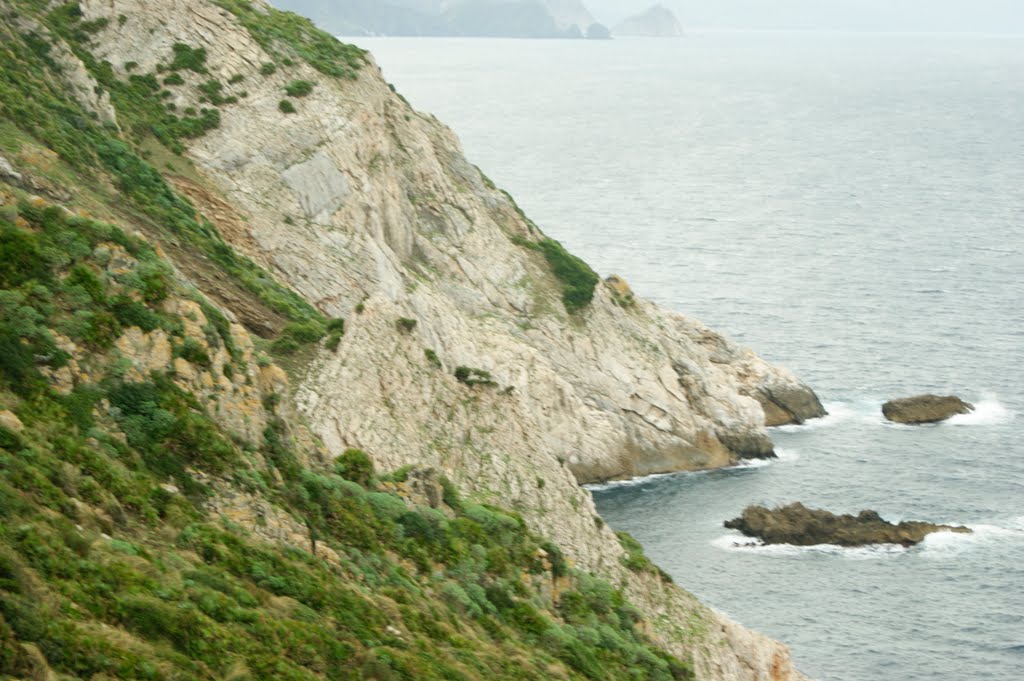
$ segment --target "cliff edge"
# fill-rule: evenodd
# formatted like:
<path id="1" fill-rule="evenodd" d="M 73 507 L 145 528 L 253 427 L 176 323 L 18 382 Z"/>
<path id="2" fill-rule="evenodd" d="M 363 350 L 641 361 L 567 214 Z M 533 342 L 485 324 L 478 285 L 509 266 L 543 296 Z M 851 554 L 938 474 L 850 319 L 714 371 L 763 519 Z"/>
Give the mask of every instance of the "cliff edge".
<path id="1" fill-rule="evenodd" d="M 699 679 L 800 679 L 782 645 L 734 625 L 655 573 L 629 569 L 628 551 L 595 514 L 592 499 L 579 483 L 661 472 L 722 467 L 744 458 L 773 454 L 765 423 L 799 422 L 825 413 L 814 394 L 787 370 L 773 366 L 696 321 L 634 297 L 620 279 L 604 280 L 542 232 L 463 155 L 453 134 L 433 117 L 415 111 L 389 86 L 368 55 L 338 45 L 293 15 L 278 13 L 263 3 L 234 0 L 85 0 L 78 5 L 89 33 L 61 73 L 77 82 L 81 105 L 146 146 L 158 140 L 184 154 L 162 162 L 162 173 L 231 247 L 268 271 L 320 315 L 344 320 L 344 329 L 292 364 L 295 405 L 329 452 L 361 448 L 385 471 L 420 465 L 440 470 L 477 500 L 514 507 L 532 528 L 554 540 L 575 565 L 620 585 L 641 610 L 651 636 L 672 653 L 694 660 Z M 181 236 L 166 240 L 168 256 L 195 284 L 230 309 L 251 332 L 268 337 L 287 327 L 286 312 L 302 305 L 267 289 L 268 281 L 227 257 L 224 262 L 263 302 L 254 304 L 180 249 Z M 131 110 L 132 127 L 112 114 L 101 94 L 104 79 L 148 91 L 164 110 L 159 125 L 138 126 L 142 112 Z"/>

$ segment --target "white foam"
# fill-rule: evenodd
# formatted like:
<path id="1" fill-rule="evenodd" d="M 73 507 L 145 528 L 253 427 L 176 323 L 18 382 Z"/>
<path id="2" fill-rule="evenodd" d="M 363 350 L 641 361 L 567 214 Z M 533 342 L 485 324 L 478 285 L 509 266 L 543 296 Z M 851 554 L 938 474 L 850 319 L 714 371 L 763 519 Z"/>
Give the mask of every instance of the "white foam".
<path id="1" fill-rule="evenodd" d="M 775 450 L 776 458 L 758 459 L 741 459 L 738 463 L 732 466 L 728 470 L 766 467 L 781 462 L 790 462 L 799 460 L 800 455 L 798 450 L 779 448 Z"/>
<path id="2" fill-rule="evenodd" d="M 713 539 L 710 543 L 717 548 L 728 551 L 748 553 L 772 557 L 796 557 L 804 555 L 821 555 L 841 557 L 845 559 L 860 560 L 878 559 L 906 553 L 907 549 L 897 544 L 887 544 L 858 547 L 846 547 L 829 544 L 821 544 L 809 546 L 800 546 L 788 544 L 778 544 L 766 545 L 759 539 L 747 537 L 739 533 L 730 533 Z"/>
<path id="3" fill-rule="evenodd" d="M 969 413 L 957 415 L 948 420 L 947 424 L 956 426 L 973 425 L 990 425 L 1008 422 L 1014 418 L 1015 413 L 1001 404 L 995 396 L 986 396 L 981 400 L 975 403 L 975 410 Z"/>
<path id="4" fill-rule="evenodd" d="M 742 459 L 736 464 L 727 468 L 692 471 L 682 471 L 647 475 L 623 480 L 615 480 L 602 483 L 584 484 L 584 488 L 592 492 L 598 492 L 616 488 L 637 486 L 646 484 L 662 478 L 700 475 L 710 473 L 719 470 L 729 470 L 753 468 L 759 468 L 771 465 L 777 462 L 789 462 L 798 460 L 800 456 L 797 450 L 780 448 L 775 450 L 777 458 L 767 459 Z"/>
<path id="5" fill-rule="evenodd" d="M 831 427 L 850 420 L 862 414 L 852 404 L 839 402 L 823 403 L 823 405 L 828 413 L 823 417 L 809 420 L 802 424 L 796 425 L 786 425 L 774 427 L 773 430 L 784 432 L 797 432 Z"/>
<path id="6" fill-rule="evenodd" d="M 770 466 L 775 462 L 775 459 L 741 459 L 734 465 L 729 467 L 729 470 L 759 468 Z"/>
<path id="7" fill-rule="evenodd" d="M 927 558 L 941 558 L 952 557 L 986 544 L 1010 541 L 1024 541 L 1024 516 L 1018 516 L 1001 525 L 989 524 L 967 525 L 972 533 L 961 533 L 942 531 L 930 534 L 916 547 L 907 548 L 896 544 L 886 544 L 858 547 L 846 547 L 828 544 L 801 546 L 786 544 L 765 545 L 762 540 L 745 536 L 738 532 L 732 532 L 713 539 L 710 543 L 717 548 L 728 551 L 752 553 L 756 555 L 793 557 L 807 554 L 830 555 L 857 560 L 882 558 L 919 550 L 921 555 Z M 947 524 L 956 525 L 956 521 Z"/>
<path id="8" fill-rule="evenodd" d="M 681 474 L 679 473 L 662 473 L 643 476 L 622 480 L 616 480 L 603 483 L 586 484 L 582 486 L 591 492 L 602 491 L 615 488 L 642 485 L 658 479 Z"/>
<path id="9" fill-rule="evenodd" d="M 949 532 L 938 532 L 928 535 L 920 544 L 925 556 L 931 558 L 938 558 L 954 556 L 990 543 L 1004 543 L 1008 541 L 1024 541 L 1024 517 L 1012 519 L 1007 525 L 979 524 L 966 526 L 973 531 L 969 534 Z"/>
<path id="10" fill-rule="evenodd" d="M 798 450 L 785 448 L 776 448 L 776 455 L 779 462 L 792 462 L 800 459 L 800 454 Z"/>

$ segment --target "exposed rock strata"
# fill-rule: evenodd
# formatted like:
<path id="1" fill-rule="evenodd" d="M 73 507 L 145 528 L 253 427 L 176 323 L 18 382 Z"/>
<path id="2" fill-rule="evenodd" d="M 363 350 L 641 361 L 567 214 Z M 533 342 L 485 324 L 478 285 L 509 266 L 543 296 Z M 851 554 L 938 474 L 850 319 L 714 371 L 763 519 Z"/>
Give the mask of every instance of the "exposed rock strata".
<path id="1" fill-rule="evenodd" d="M 975 407 L 955 396 L 919 395 L 914 397 L 892 400 L 885 403 L 882 408 L 883 414 L 887 420 L 903 424 L 913 425 L 940 422 L 957 415 L 973 412 Z"/>
<path id="2" fill-rule="evenodd" d="M 943 525 L 917 521 L 904 521 L 897 524 L 890 523 L 881 518 L 877 512 L 869 510 L 862 511 L 856 516 L 848 514 L 836 515 L 824 510 L 807 508 L 799 502 L 771 509 L 761 506 L 748 506 L 739 517 L 725 522 L 724 527 L 738 530 L 747 536 L 759 538 L 766 544 L 788 544 L 800 546 L 827 544 L 851 547 L 875 544 L 895 544 L 911 546 L 921 542 L 928 535 L 935 532 L 948 531 L 959 533 L 971 533 L 967 527 Z"/>
<path id="3" fill-rule="evenodd" d="M 224 236 L 332 317 L 346 317 L 346 333 L 336 351 L 323 351 L 295 395 L 310 424 L 331 451 L 361 446 L 386 470 L 413 463 L 437 468 L 477 497 L 516 507 L 534 527 L 556 540 L 579 566 L 620 582 L 645 611 L 655 637 L 680 655 L 693 655 L 702 679 L 797 679 L 784 646 L 743 629 L 707 609 L 676 587 L 655 587 L 621 565 L 622 550 L 612 532 L 596 521 L 592 499 L 576 482 L 727 465 L 741 457 L 772 454 L 758 392 L 785 390 L 813 406 L 818 399 L 788 371 L 767 363 L 690 318 L 667 312 L 642 298 L 623 308 L 608 287 L 598 285 L 591 305 L 572 315 L 562 306 L 560 285 L 539 253 L 519 244 L 540 239 L 539 231 L 462 154 L 454 135 L 430 116 L 417 113 L 393 93 L 372 63 L 353 81 L 330 79 L 300 61 L 263 76 L 259 66 L 273 60 L 228 12 L 205 0 L 82 0 L 86 19 L 130 16 L 127 22 L 112 21 L 96 35 L 97 56 L 119 66 L 134 61 L 140 73 L 152 72 L 178 42 L 206 49 L 209 78 L 243 77 L 248 96 L 222 110 L 221 127 L 190 143 L 188 155 L 210 186 L 235 208 L 240 218 Z M 297 113 L 285 117 L 278 108 L 285 85 L 297 78 L 317 83 L 312 94 L 296 101 Z M 489 371 L 498 386 L 467 387 L 452 375 L 459 365 Z M 171 100 L 179 109 L 198 104 L 185 87 Z M 418 321 L 408 333 L 395 328 L 399 317 Z"/>

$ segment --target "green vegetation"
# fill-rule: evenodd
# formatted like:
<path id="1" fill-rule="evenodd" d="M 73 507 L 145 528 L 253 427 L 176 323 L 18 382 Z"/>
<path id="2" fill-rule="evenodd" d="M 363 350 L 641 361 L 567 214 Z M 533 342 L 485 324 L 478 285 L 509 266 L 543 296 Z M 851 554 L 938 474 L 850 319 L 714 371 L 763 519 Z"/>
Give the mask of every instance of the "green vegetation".
<path id="1" fill-rule="evenodd" d="M 25 426 L 17 432 L 0 427 L 0 655 L 4 672 L 23 679 L 47 676 L 160 680 L 246 678 L 255 680 L 374 679 L 692 679 L 690 667 L 660 651 L 645 638 L 640 617 L 615 587 L 569 567 L 557 546 L 531 535 L 519 515 L 460 498 L 450 480 L 439 478 L 444 506 L 426 506 L 426 498 L 399 496 L 378 479 L 367 453 L 349 448 L 332 462 L 321 451 L 303 449 L 303 439 L 278 414 L 279 398 L 267 395 L 261 416 L 268 423 L 260 443 L 241 442 L 214 420 L 195 397 L 160 370 L 137 382 L 124 379 L 117 355 L 80 347 L 74 358 L 56 349 L 52 329 L 81 312 L 110 314 L 117 299 L 130 315 L 169 330 L 181 357 L 203 365 L 209 360 L 199 341 L 182 336 L 185 321 L 162 311 L 161 302 L 184 294 L 149 245 L 103 223 L 69 216 L 57 207 L 24 204 L 0 209 L 0 407 L 12 409 Z M 53 391 L 45 374 L 73 360 L 90 367 L 89 378 L 65 395 Z M 274 544 L 260 528 L 273 520 L 305 538 L 296 545 Z M 242 513 L 253 517 L 237 525 L 207 511 L 213 497 Z M 114 248 L 124 249 L 138 265 L 106 270 Z M 327 329 L 295 326 L 288 335 L 307 342 Z M 219 338 L 221 321 L 211 314 L 207 341 Z M 562 580 L 557 600 L 550 597 L 552 579 Z"/>
<path id="2" fill-rule="evenodd" d="M 496 386 L 497 384 L 493 379 L 489 372 L 481 369 L 464 366 L 458 366 L 455 370 L 454 375 L 456 379 L 466 385 L 471 387 L 479 385 L 488 386 Z"/>
<path id="3" fill-rule="evenodd" d="M 337 318 L 329 321 L 326 326 L 327 336 L 327 340 L 325 344 L 326 348 L 331 351 L 335 351 L 339 345 L 345 331 L 345 319 Z"/>
<path id="4" fill-rule="evenodd" d="M 281 112 L 287 114 L 291 114 L 296 112 L 295 106 L 288 100 L 281 100 L 278 107 Z"/>
<path id="5" fill-rule="evenodd" d="M 418 323 L 416 319 L 401 317 L 396 321 L 396 328 L 401 332 L 406 333 L 410 333 L 414 330 Z"/>
<path id="6" fill-rule="evenodd" d="M 277 66 L 273 63 L 269 62 L 267 63 L 263 63 L 260 68 L 260 73 L 265 76 L 273 75 L 277 70 Z"/>
<path id="7" fill-rule="evenodd" d="M 314 83 L 303 80 L 293 80 L 285 86 L 285 92 L 290 97 L 300 98 L 311 94 L 314 88 Z"/>
<path id="8" fill-rule="evenodd" d="M 652 562 L 644 553 L 642 545 L 633 537 L 625 532 L 617 532 L 616 534 L 622 547 L 627 554 L 623 559 L 623 564 L 629 569 L 635 572 L 645 572 L 656 575 L 665 582 L 673 583 L 672 577 Z"/>
<path id="9" fill-rule="evenodd" d="M 327 332 L 326 326 L 318 321 L 308 321 L 306 322 L 292 322 L 285 326 L 277 340 L 271 346 L 273 352 L 279 355 L 292 355 L 302 347 L 320 341 Z"/>
<path id="10" fill-rule="evenodd" d="M 442 502 L 415 491 L 426 471 L 406 471 L 406 483 L 376 475 L 368 453 L 350 448 L 333 460 L 272 393 L 237 409 L 219 393 L 255 383 L 222 312 L 182 285 L 150 244 L 106 222 L 85 218 L 0 183 L 0 410 L 10 410 L 21 420 L 0 428 L 0 676 L 18 678 L 277 681 L 338 680 L 691 679 L 690 667 L 653 646 L 637 611 L 609 584 L 572 569 L 558 547 L 532 534 L 516 513 L 461 498 L 451 481 L 438 477 Z M 54 172 L 80 204 L 161 235 L 173 248 L 224 273 L 289 322 L 270 348 L 283 355 L 342 338 L 344 321 L 326 319 L 255 264 L 237 254 L 145 158 L 157 140 L 171 150 L 220 124 L 216 107 L 169 115 L 161 85 L 185 87 L 185 70 L 205 75 L 202 93 L 213 107 L 229 102 L 219 82 L 209 78 L 206 51 L 178 43 L 156 74 L 133 73 L 124 79 L 89 53 L 89 39 L 106 21 L 83 22 L 77 5 L 25 0 L 17 3 L 69 44 L 115 103 L 119 127 L 98 121 L 61 88 L 45 36 L 15 33 L 12 22 L 0 22 L 0 150 L 43 147 L 55 151 Z M 225 3 L 278 51 L 309 60 L 324 73 L 353 77 L 363 54 L 311 30 L 309 23 L 234 0 Z M 128 355 L 137 329 L 166 337 L 175 362 L 150 371 L 148 358 Z M 186 390 L 190 373 L 219 371 L 209 391 L 200 396 Z M 467 385 L 494 384 L 487 372 L 460 366 L 455 374 Z M 176 314 L 186 299 L 198 302 L 206 321 L 200 327 Z M 219 418 L 230 410 L 253 429 L 234 430 Z"/>
<path id="11" fill-rule="evenodd" d="M 434 350 L 429 348 L 424 348 L 424 354 L 428 362 L 437 368 L 442 368 L 442 363 L 438 356 Z"/>
<path id="12" fill-rule="evenodd" d="M 321 73 L 333 77 L 355 79 L 358 71 L 366 62 L 365 51 L 357 47 L 343 43 L 331 35 L 316 28 L 311 21 L 290 12 L 284 12 L 274 9 L 255 8 L 248 0 L 212 0 L 218 5 L 235 14 L 265 51 L 287 66 L 290 62 L 289 55 L 301 58 Z M 263 75 L 274 73 L 264 65 Z"/>
<path id="13" fill-rule="evenodd" d="M 176 71 L 184 69 L 193 71 L 202 74 L 209 73 L 205 66 L 207 55 L 205 48 L 195 48 L 183 43 L 176 43 L 172 46 L 173 54 L 173 59 L 168 67 L 172 71 Z"/>
<path id="14" fill-rule="evenodd" d="M 562 299 L 567 312 L 578 312 L 592 301 L 594 291 L 601 278 L 581 259 L 568 252 L 559 242 L 546 237 L 538 241 L 531 241 L 518 237 L 513 239 L 514 243 L 523 247 L 540 252 L 544 257 L 552 273 L 562 283 Z"/>
<path id="15" fill-rule="evenodd" d="M 83 22 L 76 5 L 66 5 L 39 18 L 55 33 L 63 37 L 110 96 L 117 109 L 123 136 L 113 127 L 96 122 L 60 88 L 46 40 L 38 35 L 13 33 L 8 23 L 0 25 L 0 116 L 57 153 L 62 161 L 85 182 L 96 183 L 97 168 L 107 175 L 120 193 L 112 202 L 139 215 L 169 239 L 183 242 L 227 273 L 273 311 L 294 322 L 324 321 L 321 315 L 297 295 L 276 282 L 256 264 L 235 252 L 189 202 L 180 197 L 138 151 L 142 141 L 152 136 L 173 150 L 181 150 L 179 139 L 199 136 L 220 125 L 220 112 L 215 108 L 187 112 L 180 118 L 169 112 L 157 95 L 161 88 L 154 74 L 132 75 L 125 81 L 118 78 L 108 62 L 98 62 L 87 49 L 88 32 L 96 27 Z M 180 43 L 175 46 L 171 68 L 203 72 L 207 53 Z"/>

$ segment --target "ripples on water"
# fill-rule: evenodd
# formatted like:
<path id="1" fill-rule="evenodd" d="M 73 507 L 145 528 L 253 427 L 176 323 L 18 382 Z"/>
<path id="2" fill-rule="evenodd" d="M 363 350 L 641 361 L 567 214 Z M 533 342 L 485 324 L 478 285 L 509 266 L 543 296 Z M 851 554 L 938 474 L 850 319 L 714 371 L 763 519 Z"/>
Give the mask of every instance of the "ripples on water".
<path id="1" fill-rule="evenodd" d="M 678 474 L 593 489 L 601 512 L 612 526 L 632 532 L 679 582 L 734 618 L 790 643 L 799 665 L 814 677 L 847 681 L 1018 680 L 1024 677 L 1024 444 L 1019 433 L 1024 395 L 1024 39 L 988 37 L 697 33 L 682 41 L 613 41 L 369 40 L 386 74 L 417 107 L 437 114 L 462 136 L 469 158 L 509 191 L 541 226 L 604 273 L 623 274 L 640 294 L 703 320 L 800 373 L 827 402 L 831 416 L 800 428 L 774 429 L 781 460 L 698 474 Z M 970 525 L 973 535 L 935 535 L 915 548 L 733 547 L 739 539 L 720 525 L 748 504 L 795 501 L 844 513 L 873 507 L 889 520 L 918 519 Z M 879 410 L 884 399 L 927 391 L 959 393 L 978 410 L 938 426 L 906 427 L 884 423 Z"/>

